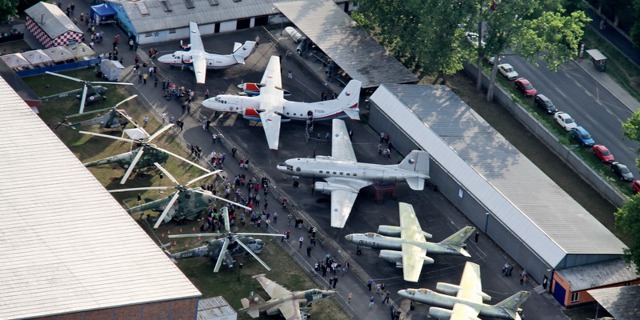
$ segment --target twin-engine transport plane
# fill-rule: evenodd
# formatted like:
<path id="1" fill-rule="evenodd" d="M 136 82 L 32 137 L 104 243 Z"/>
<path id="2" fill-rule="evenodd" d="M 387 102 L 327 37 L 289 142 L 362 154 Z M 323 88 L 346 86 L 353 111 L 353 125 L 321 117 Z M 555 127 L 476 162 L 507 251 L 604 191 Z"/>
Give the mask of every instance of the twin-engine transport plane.
<path id="1" fill-rule="evenodd" d="M 245 119 L 261 122 L 268 142 L 269 148 L 276 151 L 279 146 L 279 137 L 281 122 L 287 122 L 291 120 L 309 120 L 314 121 L 327 120 L 338 117 L 347 116 L 354 120 L 359 120 L 359 111 L 358 107 L 361 82 L 356 80 L 351 80 L 336 99 L 311 103 L 288 101 L 283 98 L 287 92 L 282 87 L 279 56 L 272 56 L 268 64 L 259 86 L 259 96 L 220 95 L 206 100 L 201 104 L 207 108 L 222 112 L 229 112 L 241 114 Z"/>
<path id="2" fill-rule="evenodd" d="M 265 312 L 268 316 L 280 313 L 288 320 L 299 320 L 303 319 L 302 317 L 300 304 L 304 303 L 307 310 L 313 302 L 325 299 L 335 295 L 336 291 L 330 290 L 311 289 L 303 291 L 290 291 L 261 274 L 252 277 L 260 283 L 263 288 L 272 299 L 266 301 L 257 295 L 241 299 L 243 308 L 239 310 L 246 312 L 253 318 L 259 317 L 261 312 Z"/>
<path id="3" fill-rule="evenodd" d="M 361 246 L 384 249 L 380 251 L 379 257 L 392 262 L 396 262 L 396 266 L 403 269 L 404 281 L 417 282 L 419 278 L 423 265 L 433 264 L 435 260 L 425 255 L 428 253 L 442 255 L 457 255 L 470 257 L 469 253 L 464 249 L 464 243 L 474 232 L 476 228 L 469 226 L 465 227 L 441 242 L 435 243 L 424 241 L 432 235 L 422 230 L 412 205 L 400 201 L 399 205 L 400 217 L 400 226 L 389 226 L 383 225 L 379 226 L 378 232 L 389 236 L 374 233 L 352 234 L 345 236 L 346 240 Z M 394 237 L 399 235 L 400 238 Z"/>
<path id="4" fill-rule="evenodd" d="M 495 305 L 484 304 L 483 302 L 490 301 L 491 297 L 482 291 L 479 265 L 471 262 L 467 262 L 464 269 L 460 285 L 438 282 L 435 289 L 446 294 L 441 294 L 428 289 L 408 289 L 397 291 L 400 296 L 411 300 L 435 306 L 429 309 L 429 315 L 437 319 L 464 320 L 479 320 L 478 315 L 489 317 L 516 320 L 520 320 L 520 307 L 527 299 L 530 293 L 526 291 L 521 291 L 502 301 Z"/>
<path id="5" fill-rule="evenodd" d="M 244 64 L 247 57 L 253 52 L 255 45 L 255 41 L 245 41 L 244 46 L 237 42 L 234 45 L 233 53 L 225 55 L 207 53 L 204 49 L 204 47 L 197 24 L 194 22 L 190 22 L 189 27 L 190 41 L 189 50 L 183 50 L 177 51 L 172 54 L 161 55 L 157 60 L 162 63 L 169 64 L 173 66 L 187 66 L 192 67 L 195 74 L 197 83 L 201 85 L 205 83 L 207 69 L 220 69 L 239 64 Z"/>
<path id="6" fill-rule="evenodd" d="M 425 179 L 429 178 L 429 157 L 426 151 L 413 150 L 399 165 L 385 165 L 362 163 L 357 162 L 344 120 L 334 119 L 332 125 L 332 156 L 317 156 L 313 158 L 296 158 L 287 160 L 277 166 L 278 170 L 289 175 L 314 177 L 323 179 L 327 182 L 315 182 L 315 190 L 331 194 L 331 227 L 343 228 L 347 220 L 360 189 L 375 183 L 390 182 L 405 180 L 412 190 L 423 190 Z"/>

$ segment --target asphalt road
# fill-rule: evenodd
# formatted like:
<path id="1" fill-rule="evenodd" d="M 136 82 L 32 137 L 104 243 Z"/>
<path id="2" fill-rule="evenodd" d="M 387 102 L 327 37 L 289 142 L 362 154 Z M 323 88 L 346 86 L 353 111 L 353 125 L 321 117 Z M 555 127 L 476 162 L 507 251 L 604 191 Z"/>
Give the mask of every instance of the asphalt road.
<path id="1" fill-rule="evenodd" d="M 622 130 L 622 124 L 633 114 L 629 109 L 573 61 L 568 62 L 561 66 L 556 73 L 547 70 L 543 62 L 537 67 L 533 66 L 518 56 L 507 56 L 502 59 L 503 63 L 510 63 L 521 77 L 525 77 L 532 83 L 539 93 L 544 94 L 552 100 L 559 110 L 569 113 L 579 125 L 584 127 L 592 136 L 596 143 L 605 145 L 614 155 L 618 161 L 627 165 L 637 178 L 640 172 L 635 164 L 636 152 L 640 146 L 637 142 L 625 139 Z M 576 144 L 575 148 L 581 148 Z"/>
<path id="2" fill-rule="evenodd" d="M 226 167 L 232 172 L 237 172 L 236 163 L 230 156 L 229 146 L 236 145 L 239 150 L 236 158 L 249 158 L 258 178 L 265 175 L 271 179 L 273 191 L 269 199 L 269 209 L 277 211 L 282 197 L 289 199 L 289 211 L 304 219 L 307 227 L 313 225 L 319 228 L 332 240 L 324 250 L 360 265 L 375 282 L 384 282 L 393 294 L 391 298 L 395 300 L 397 290 L 412 287 L 434 288 L 438 281 L 459 283 L 466 258 L 434 256 L 435 265 L 424 266 L 420 283 L 405 283 L 402 279 L 402 271 L 393 264 L 379 259 L 377 250 L 363 249 L 362 255 L 356 256 L 356 246 L 343 240 L 346 234 L 358 232 L 375 232 L 380 224 L 398 225 L 398 201 L 408 202 L 414 206 L 423 228 L 434 235 L 432 241 L 440 241 L 470 222 L 439 193 L 429 190 L 418 192 L 411 190 L 403 183 L 399 184 L 396 200 L 388 197 L 380 204 L 375 204 L 372 188 L 362 189 L 344 230 L 331 228 L 329 216 L 330 198 L 326 195 L 311 192 L 311 179 L 301 179 L 299 187 L 293 187 L 293 178 L 276 171 L 276 165 L 289 158 L 319 155 L 330 155 L 330 142 L 323 137 L 331 130 L 330 122 L 316 124 L 313 136 L 307 141 L 304 131 L 304 123 L 292 122 L 282 124 L 280 151 L 268 151 L 263 130 L 259 124 L 242 119 L 239 115 L 225 114 L 214 114 L 209 110 L 200 107 L 192 117 L 187 117 L 183 138 L 190 143 L 200 145 L 206 154 L 215 149 L 225 148 L 227 155 Z M 522 270 L 514 269 L 514 277 L 502 277 L 500 271 L 507 258 L 496 246 L 481 235 L 478 245 L 470 241 L 468 247 L 473 261 L 480 264 L 484 275 L 482 281 L 485 291 L 493 297 L 492 302 L 498 302 L 521 289 L 532 290 L 533 282 L 520 287 L 517 275 Z M 196 89 L 201 94 L 207 87 L 212 95 L 230 90 L 235 92 L 235 85 L 243 81 L 259 81 L 269 57 L 277 53 L 273 44 L 266 43 L 267 36 L 261 35 L 262 43 L 255 54 L 249 58 L 246 65 L 208 73 L 206 85 Z M 293 94 L 287 99 L 301 101 L 315 101 L 325 88 L 311 73 L 293 60 L 284 60 L 282 64 L 283 70 L 293 70 L 294 79 L 283 78 L 283 86 Z M 378 137 L 367 125 L 346 120 L 348 127 L 354 131 L 353 144 L 358 161 L 385 164 L 392 163 L 377 154 Z M 534 293 L 523 307 L 528 319 L 565 319 L 561 312 L 547 296 Z M 226 52 L 225 48 L 230 48 L 233 41 L 241 41 L 254 38 L 256 30 L 204 38 L 205 48 L 218 52 Z M 179 85 L 195 88 L 194 76 L 191 71 L 160 66 L 161 72 Z M 151 92 L 150 103 L 156 106 L 158 112 L 168 112 L 177 118 L 181 116 L 177 102 L 158 102 L 159 91 L 146 87 L 141 92 Z M 211 117 L 213 130 L 222 134 L 224 146 L 212 145 L 209 134 L 200 127 L 201 121 Z M 417 317 L 426 317 L 428 307 L 419 304 L 411 314 Z M 154 45 L 161 53 L 174 51 L 176 44 Z M 399 301 L 406 307 L 408 302 Z"/>

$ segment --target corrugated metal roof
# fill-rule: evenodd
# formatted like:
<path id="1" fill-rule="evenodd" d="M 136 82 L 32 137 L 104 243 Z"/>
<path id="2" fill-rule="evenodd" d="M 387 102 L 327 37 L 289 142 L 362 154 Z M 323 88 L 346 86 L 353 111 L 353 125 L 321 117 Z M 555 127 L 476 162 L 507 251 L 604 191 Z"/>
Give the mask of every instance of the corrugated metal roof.
<path id="1" fill-rule="evenodd" d="M 290 1 L 293 0 L 244 0 L 237 2 L 230 0 L 218 0 L 218 5 L 212 6 L 208 0 L 192 0 L 193 9 L 189 9 L 185 4 L 184 0 L 166 0 L 167 5 L 171 8 L 171 12 L 166 12 L 164 7 L 160 1 L 154 0 L 142 0 L 138 1 L 122 0 L 111 0 L 111 2 L 122 5 L 134 28 L 139 34 L 170 29 L 188 28 L 189 22 L 195 22 L 200 25 L 205 25 L 220 22 L 259 16 L 279 14 L 279 10 L 275 9 L 274 3 Z M 143 14 L 139 6 L 146 8 L 147 13 Z"/>
<path id="2" fill-rule="evenodd" d="M 570 287 L 570 291 L 574 292 L 589 289 L 610 285 L 628 282 L 638 279 L 636 271 L 635 265 L 626 263 L 622 258 L 575 267 L 559 270 L 557 272 L 561 277 L 569 283 Z"/>
<path id="3" fill-rule="evenodd" d="M 384 84 L 370 97 L 395 123 L 400 123 L 406 134 L 428 151 L 433 159 L 444 166 L 465 188 L 484 204 L 489 210 L 550 265 L 555 267 L 568 254 L 602 254 L 621 255 L 625 245 L 487 123 L 446 86 L 394 85 Z"/>
<path id="4" fill-rule="evenodd" d="M 31 110 L 8 85 L 4 80 L 0 78 L 0 117 L 2 121 L 0 128 L 0 152 L 3 164 L 0 168 L 0 267 L 0 319 L 28 318 L 152 302 L 198 297 L 200 293 L 72 153 Z"/>
<path id="5" fill-rule="evenodd" d="M 48 36 L 54 39 L 68 31 L 76 32 L 81 34 L 83 33 L 66 15 L 57 5 L 44 2 L 39 2 L 25 10 L 26 15 L 36 22 Z M 44 20 L 44 24 L 40 22 Z"/>
<path id="6" fill-rule="evenodd" d="M 353 79 L 360 80 L 363 88 L 376 87 L 384 83 L 418 83 L 418 78 L 399 62 L 393 55 L 388 52 L 364 30 L 351 26 L 356 23 L 339 7 L 330 1 L 323 0 L 321 1 L 302 1 L 277 3 L 276 7 L 306 35 L 313 42 Z"/>
<path id="7" fill-rule="evenodd" d="M 587 291 L 602 307 L 606 309 L 609 314 L 618 320 L 632 320 L 637 319 L 640 314 L 640 304 L 637 302 L 640 301 L 640 286 L 634 285 L 636 286 L 626 286 L 591 290 Z"/>
<path id="8" fill-rule="evenodd" d="M 222 296 L 216 296 L 218 297 L 213 297 L 199 300 L 198 305 L 198 320 L 204 320 L 224 318 L 236 316 L 237 313 L 228 303 Z"/>

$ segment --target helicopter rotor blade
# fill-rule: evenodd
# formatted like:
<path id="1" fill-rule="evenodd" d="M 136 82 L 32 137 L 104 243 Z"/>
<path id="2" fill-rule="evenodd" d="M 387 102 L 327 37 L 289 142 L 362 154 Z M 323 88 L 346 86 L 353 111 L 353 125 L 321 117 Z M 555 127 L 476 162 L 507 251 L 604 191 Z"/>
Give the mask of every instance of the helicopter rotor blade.
<path id="1" fill-rule="evenodd" d="M 80 104 L 79 114 L 82 114 L 84 110 L 86 99 L 88 89 L 88 85 L 85 83 L 84 85 L 82 94 Z"/>
<path id="2" fill-rule="evenodd" d="M 211 192 L 198 190 L 193 190 L 193 191 L 204 195 L 205 196 L 214 198 L 225 202 L 236 206 L 241 207 L 250 211 L 252 210 L 252 208 L 245 206 L 241 204 L 213 194 Z"/>
<path id="3" fill-rule="evenodd" d="M 110 135 L 102 134 L 91 132 L 83 131 L 79 131 L 79 133 L 91 135 L 106 138 L 123 141 L 131 143 L 135 142 L 134 140 L 126 138 L 120 137 L 115 137 Z"/>
<path id="4" fill-rule="evenodd" d="M 261 259 L 246 245 L 240 241 L 238 240 L 235 241 L 241 246 L 250 254 L 259 262 L 260 262 L 267 271 L 271 271 L 271 268 Z"/>
<path id="5" fill-rule="evenodd" d="M 163 186 L 161 187 L 143 187 L 135 188 L 117 189 L 109 190 L 107 191 L 111 193 L 126 192 L 140 191 L 155 190 L 162 190 L 171 189 L 175 187 L 169 186 Z"/>
<path id="6" fill-rule="evenodd" d="M 229 220 L 228 207 L 224 206 L 223 208 L 222 206 L 222 211 L 224 219 L 224 226 L 226 231 L 229 232 L 230 232 L 230 224 Z"/>
<path id="7" fill-rule="evenodd" d="M 91 84 L 109 84 L 126 85 L 130 86 L 135 85 L 132 83 L 116 82 L 112 82 L 94 81 L 90 81 Z"/>
<path id="8" fill-rule="evenodd" d="M 78 113 L 66 116 L 65 118 L 72 118 L 76 117 L 89 115 L 91 114 L 98 113 L 110 110 L 113 108 L 111 107 L 107 108 L 105 108 L 96 110 L 88 111 L 89 112 Z"/>
<path id="9" fill-rule="evenodd" d="M 177 191 L 166 206 L 164 210 L 152 228 L 157 229 L 159 226 L 164 220 L 164 219 L 168 213 L 171 209 L 173 205 L 177 200 L 181 192 Z"/>
<path id="10" fill-rule="evenodd" d="M 44 73 L 51 75 L 63 78 L 74 81 L 79 82 L 85 82 L 85 80 L 80 79 L 76 78 L 61 74 L 48 71 L 47 71 Z"/>
<path id="11" fill-rule="evenodd" d="M 227 251 L 228 246 L 230 241 L 229 238 L 225 238 L 224 241 L 224 242 L 214 268 L 214 273 L 217 273 L 219 270 L 221 266 L 225 255 Z"/>
<path id="12" fill-rule="evenodd" d="M 137 163 L 141 158 L 144 152 L 144 147 L 138 149 L 138 151 L 136 155 L 130 164 L 129 167 L 122 178 L 120 182 L 120 184 L 125 184 L 127 180 L 135 168 L 137 164 Z"/>
<path id="13" fill-rule="evenodd" d="M 157 168 L 163 172 L 165 176 L 166 176 L 174 183 L 179 186 L 180 186 L 180 184 L 166 169 L 162 167 L 159 163 L 155 162 L 154 164 Z"/>
<path id="14" fill-rule="evenodd" d="M 147 140 L 147 142 L 150 142 L 157 137 L 163 133 L 167 130 L 171 128 L 175 124 L 168 124 L 160 129 L 150 136 Z"/>
<path id="15" fill-rule="evenodd" d="M 135 94 L 121 101 L 114 106 L 114 108 L 116 108 L 121 105 L 131 100 L 136 98 L 139 95 Z"/>
<path id="16" fill-rule="evenodd" d="M 155 147 L 156 149 L 175 157 L 200 169 L 208 173 L 211 172 L 210 170 L 203 167 L 187 159 L 169 151 L 165 149 L 157 147 Z"/>
<path id="17" fill-rule="evenodd" d="M 222 170 L 215 170 L 199 177 L 193 179 L 185 184 L 185 186 L 188 186 L 196 182 L 197 181 L 218 173 L 222 172 Z"/>
<path id="18" fill-rule="evenodd" d="M 186 238 L 205 237 L 218 237 L 224 235 L 220 233 L 196 233 L 194 234 L 185 234 L 173 235 L 169 235 L 168 237 L 173 239 L 174 238 Z"/>
<path id="19" fill-rule="evenodd" d="M 237 233 L 234 235 L 241 236 L 258 236 L 262 237 L 262 236 L 281 237 L 285 237 L 285 235 L 284 234 L 280 234 L 262 233 Z"/>

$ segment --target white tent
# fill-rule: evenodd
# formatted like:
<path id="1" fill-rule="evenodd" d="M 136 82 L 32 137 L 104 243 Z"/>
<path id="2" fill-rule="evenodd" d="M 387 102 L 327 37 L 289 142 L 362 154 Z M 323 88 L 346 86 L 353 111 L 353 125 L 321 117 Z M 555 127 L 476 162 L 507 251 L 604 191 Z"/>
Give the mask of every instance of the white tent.
<path id="1" fill-rule="evenodd" d="M 30 62 L 32 66 L 37 67 L 53 65 L 53 61 L 43 50 L 39 49 L 36 49 L 38 50 L 34 50 L 23 53 L 22 54 L 26 60 Z"/>
<path id="2" fill-rule="evenodd" d="M 82 42 L 79 43 L 67 46 L 66 49 L 67 49 L 74 55 L 76 59 L 82 59 L 86 57 L 95 56 L 96 54 L 94 50 L 90 48 L 87 44 L 86 44 Z"/>
<path id="3" fill-rule="evenodd" d="M 18 53 L 14 53 L 12 54 L 8 54 L 0 57 L 11 69 L 19 69 L 23 68 L 28 67 L 31 65 L 29 61 L 26 60 L 22 54 Z"/>
<path id="4" fill-rule="evenodd" d="M 58 46 L 54 47 L 48 48 L 44 50 L 45 52 L 55 63 L 62 62 L 74 59 L 74 55 L 68 50 L 64 47 L 60 46 Z"/>

